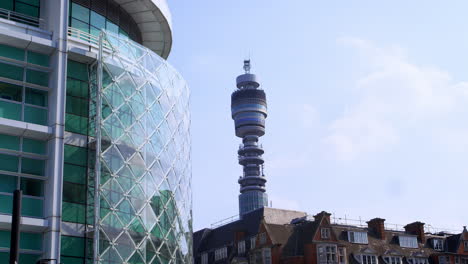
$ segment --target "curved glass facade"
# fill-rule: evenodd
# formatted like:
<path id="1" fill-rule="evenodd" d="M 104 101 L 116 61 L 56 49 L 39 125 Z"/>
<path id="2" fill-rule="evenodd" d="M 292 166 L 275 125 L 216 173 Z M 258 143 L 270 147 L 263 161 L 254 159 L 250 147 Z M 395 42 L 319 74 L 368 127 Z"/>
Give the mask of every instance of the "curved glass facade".
<path id="1" fill-rule="evenodd" d="M 94 97 L 92 101 L 97 102 L 101 101 L 102 117 L 92 117 L 101 130 L 101 152 L 97 154 L 101 167 L 100 187 L 99 252 L 101 263 L 191 263 L 191 238 L 192 234 L 190 142 L 189 131 L 189 90 L 185 81 L 167 62 L 152 51 L 134 42 L 111 33 L 104 33 L 105 50 L 102 54 L 102 88 L 96 86 L 97 81 L 91 81 Z M 99 68 L 95 65 L 90 76 L 95 76 Z"/>

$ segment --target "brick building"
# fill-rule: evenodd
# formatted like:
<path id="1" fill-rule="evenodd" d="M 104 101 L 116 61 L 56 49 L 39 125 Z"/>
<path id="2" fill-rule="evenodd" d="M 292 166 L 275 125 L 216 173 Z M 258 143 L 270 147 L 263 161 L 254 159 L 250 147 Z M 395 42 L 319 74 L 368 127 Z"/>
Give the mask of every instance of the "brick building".
<path id="1" fill-rule="evenodd" d="M 386 228 L 385 219 L 375 218 L 367 222 L 367 226 L 357 226 L 332 223 L 330 213 L 322 212 L 309 219 L 305 213 L 301 212 L 267 208 L 261 208 L 244 215 L 240 220 L 212 229 L 206 228 L 194 233 L 194 264 L 231 263 L 302 264 L 308 263 L 313 264 L 468 264 L 468 232 L 465 226 L 459 234 L 439 233 L 430 233 L 425 231 L 425 224 L 420 222 L 409 223 L 401 230 L 392 230 Z"/>

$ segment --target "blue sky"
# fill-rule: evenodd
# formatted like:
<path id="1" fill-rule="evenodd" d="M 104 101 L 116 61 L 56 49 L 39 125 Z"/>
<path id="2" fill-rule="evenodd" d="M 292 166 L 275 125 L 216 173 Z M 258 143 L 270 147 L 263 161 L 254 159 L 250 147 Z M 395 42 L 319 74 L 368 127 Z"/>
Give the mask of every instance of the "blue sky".
<path id="1" fill-rule="evenodd" d="M 274 207 L 294 209 L 313 214 L 325 210 L 339 217 L 370 219 L 379 216 L 391 223 L 405 224 L 418 220 L 434 226 L 461 230 L 468 222 L 466 199 L 468 179 L 468 29 L 466 15 L 467 1 L 303 1 L 249 0 L 223 1 L 218 0 L 190 1 L 169 1 L 173 18 L 174 44 L 169 60 L 185 77 L 192 89 L 193 193 L 194 230 L 209 227 L 211 223 L 238 214 L 238 188 L 237 179 L 241 173 L 236 151 L 241 140 L 234 135 L 234 126 L 230 114 L 230 95 L 235 88 L 235 77 L 242 73 L 242 60 L 251 54 L 252 72 L 258 75 L 267 94 L 269 109 L 266 135 L 260 139 L 265 150 L 267 190 Z"/>

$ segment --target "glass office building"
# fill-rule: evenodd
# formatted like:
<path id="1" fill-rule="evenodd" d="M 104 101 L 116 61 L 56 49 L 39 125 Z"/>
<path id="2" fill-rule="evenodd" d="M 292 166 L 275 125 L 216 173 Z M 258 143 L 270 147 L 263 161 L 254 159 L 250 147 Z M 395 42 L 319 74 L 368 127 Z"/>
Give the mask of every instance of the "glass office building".
<path id="1" fill-rule="evenodd" d="M 164 0 L 46 0 L 1 0 L 0 8 L 0 263 L 8 263 L 13 191 L 19 189 L 23 190 L 20 253 L 20 263 L 27 264 L 42 260 L 46 263 L 80 264 L 91 263 L 191 263 L 192 236 L 189 89 L 182 77 L 166 60 L 170 52 L 172 41 L 170 13 Z"/>

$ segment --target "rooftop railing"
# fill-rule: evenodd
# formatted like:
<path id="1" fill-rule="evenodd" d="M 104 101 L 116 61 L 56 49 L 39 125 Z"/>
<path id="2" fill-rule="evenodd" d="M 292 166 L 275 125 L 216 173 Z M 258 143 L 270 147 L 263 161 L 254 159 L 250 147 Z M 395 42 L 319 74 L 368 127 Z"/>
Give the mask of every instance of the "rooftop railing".
<path id="1" fill-rule="evenodd" d="M 9 10 L 1 8 L 0 9 L 0 18 L 6 19 L 12 21 L 22 23 L 31 26 L 40 28 L 44 28 L 45 24 L 45 22 L 43 19 L 26 15 L 24 14 Z"/>
<path id="2" fill-rule="evenodd" d="M 88 33 L 78 29 L 72 27 L 68 27 L 68 36 L 81 40 L 97 47 L 99 46 L 99 37 Z M 106 49 L 110 50 L 111 48 L 110 44 L 108 43 L 104 39 L 104 49 Z"/>

